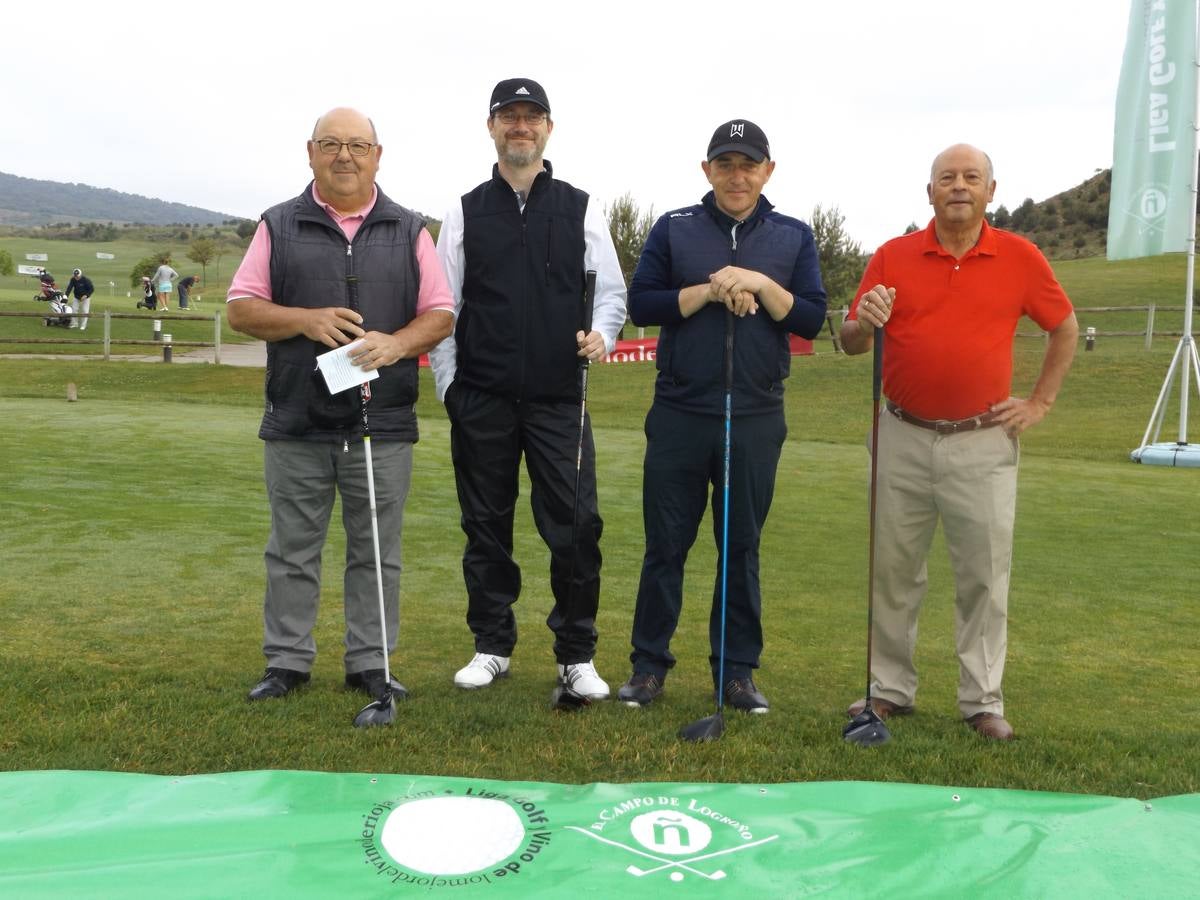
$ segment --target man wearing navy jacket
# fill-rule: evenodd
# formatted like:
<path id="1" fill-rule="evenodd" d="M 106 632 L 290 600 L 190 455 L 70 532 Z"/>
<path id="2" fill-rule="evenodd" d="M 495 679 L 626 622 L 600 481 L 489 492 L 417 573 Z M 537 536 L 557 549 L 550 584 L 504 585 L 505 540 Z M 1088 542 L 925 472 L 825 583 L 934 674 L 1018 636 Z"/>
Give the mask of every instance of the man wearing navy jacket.
<path id="1" fill-rule="evenodd" d="M 646 706 L 661 693 L 667 672 L 676 662 L 668 647 L 681 612 L 684 565 L 712 490 L 714 530 L 719 553 L 722 544 L 725 413 L 725 344 L 727 317 L 733 317 L 730 472 L 724 684 L 718 684 L 721 622 L 721 559 L 710 614 L 711 665 L 715 687 L 730 706 L 750 713 L 766 713 L 770 705 L 751 679 L 763 649 L 758 547 L 773 495 L 776 470 L 786 432 L 782 385 L 790 370 L 789 333 L 815 338 L 824 323 L 826 304 L 813 234 L 806 223 L 777 213 L 761 192 L 775 167 L 765 133 L 752 122 L 738 119 L 720 125 L 713 134 L 702 169 L 712 188 L 699 204 L 667 213 L 654 224 L 628 292 L 631 319 L 639 326 L 660 325 L 655 396 L 644 425 L 648 440 L 644 465 L 643 510 L 646 544 L 632 632 L 632 675 L 617 696 L 629 706 Z"/>

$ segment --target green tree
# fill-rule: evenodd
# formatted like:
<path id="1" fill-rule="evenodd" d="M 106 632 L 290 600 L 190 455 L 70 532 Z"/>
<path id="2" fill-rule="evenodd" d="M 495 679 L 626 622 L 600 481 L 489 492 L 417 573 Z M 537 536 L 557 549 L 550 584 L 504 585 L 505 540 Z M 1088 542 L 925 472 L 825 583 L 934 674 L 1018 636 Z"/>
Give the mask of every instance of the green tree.
<path id="1" fill-rule="evenodd" d="M 653 207 L 643 213 L 633 199 L 631 193 L 627 192 L 605 209 L 605 215 L 626 285 L 630 283 L 653 222 Z"/>
<path id="2" fill-rule="evenodd" d="M 188 259 L 202 266 L 202 280 L 207 284 L 207 274 L 206 270 L 207 264 L 219 255 L 219 248 L 218 241 L 208 237 L 201 237 L 192 241 L 186 253 Z"/>
<path id="3" fill-rule="evenodd" d="M 13 275 L 16 271 L 12 255 L 9 251 L 0 249 L 0 275 L 7 276 Z"/>
<path id="4" fill-rule="evenodd" d="M 153 255 L 142 258 L 135 265 L 130 274 L 130 283 L 132 287 L 140 287 L 142 276 L 152 277 L 155 272 L 169 257 L 169 251 L 161 251 Z"/>
<path id="5" fill-rule="evenodd" d="M 1001 204 L 995 210 L 992 214 L 991 223 L 999 228 L 1006 229 L 1010 227 L 1011 223 L 1011 216 L 1005 205 Z"/>
<path id="6" fill-rule="evenodd" d="M 257 227 L 257 223 L 250 220 L 243 220 L 237 223 L 236 232 L 238 237 L 244 240 L 251 238 L 255 232 Z"/>
<path id="7" fill-rule="evenodd" d="M 826 210 L 819 204 L 814 208 L 810 221 L 817 247 L 823 283 L 827 294 L 829 307 L 834 308 L 847 305 L 852 298 L 865 269 L 866 260 L 859 243 L 852 240 L 846 232 L 844 226 L 844 217 L 835 206 Z"/>

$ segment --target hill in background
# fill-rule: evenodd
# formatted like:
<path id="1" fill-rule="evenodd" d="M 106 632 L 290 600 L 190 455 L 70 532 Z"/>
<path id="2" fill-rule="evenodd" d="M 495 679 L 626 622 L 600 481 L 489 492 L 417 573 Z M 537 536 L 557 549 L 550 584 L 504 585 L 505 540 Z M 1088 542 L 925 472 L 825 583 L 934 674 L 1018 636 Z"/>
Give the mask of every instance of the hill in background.
<path id="1" fill-rule="evenodd" d="M 205 209 L 87 185 L 32 179 L 0 172 L 0 224 L 21 228 L 29 228 L 57 223 L 97 223 L 161 225 L 185 224 L 202 225 L 218 225 L 240 220 L 236 216 Z"/>
<path id="2" fill-rule="evenodd" d="M 1001 204 L 987 215 L 990 223 L 1021 235 L 1034 242 L 1049 259 L 1070 259 L 1104 255 L 1106 251 L 1107 229 L 1111 180 L 1111 169 L 1100 171 L 1079 185 L 1038 203 L 1028 198 L 1011 211 Z"/>

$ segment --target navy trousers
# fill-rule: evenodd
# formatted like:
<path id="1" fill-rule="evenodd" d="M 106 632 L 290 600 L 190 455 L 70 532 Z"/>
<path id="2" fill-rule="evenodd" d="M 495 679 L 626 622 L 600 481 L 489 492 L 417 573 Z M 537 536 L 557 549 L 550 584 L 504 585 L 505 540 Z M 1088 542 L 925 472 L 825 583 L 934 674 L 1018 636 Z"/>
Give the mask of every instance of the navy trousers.
<path id="1" fill-rule="evenodd" d="M 644 423 L 647 440 L 643 484 L 643 514 L 646 544 L 633 624 L 631 660 L 634 672 L 651 673 L 662 679 L 676 663 L 669 646 L 682 610 L 684 568 L 711 493 L 712 514 L 718 561 L 710 615 L 710 661 L 715 681 L 720 650 L 722 541 L 724 505 L 724 418 L 683 412 L 654 402 Z M 770 509 L 779 457 L 787 429 L 781 412 L 733 418 L 731 430 L 729 535 L 726 597 L 725 677 L 744 678 L 758 666 L 763 645 L 759 572 L 759 541 Z"/>

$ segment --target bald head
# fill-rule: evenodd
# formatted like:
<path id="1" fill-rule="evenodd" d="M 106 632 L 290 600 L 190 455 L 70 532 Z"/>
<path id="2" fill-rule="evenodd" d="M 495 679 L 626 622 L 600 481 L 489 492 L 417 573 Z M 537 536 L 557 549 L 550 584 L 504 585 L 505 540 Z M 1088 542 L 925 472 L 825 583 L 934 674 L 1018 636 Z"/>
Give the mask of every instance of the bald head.
<path id="1" fill-rule="evenodd" d="M 957 144 L 941 152 L 934 160 L 927 190 L 929 202 L 933 206 L 939 241 L 954 252 L 968 249 L 978 239 L 986 213 L 987 206 L 993 199 L 995 188 L 991 160 L 982 150 L 967 144 Z"/>
<path id="2" fill-rule="evenodd" d="M 319 118 L 314 125 L 311 139 L 316 140 L 328 126 L 328 120 L 333 119 L 342 124 L 357 125 L 364 135 L 369 135 L 371 143 L 378 143 L 377 132 L 371 119 L 359 111 L 348 107 L 339 107 L 330 110 Z"/>
<path id="3" fill-rule="evenodd" d="M 968 144 L 963 143 L 953 145 L 947 148 L 936 156 L 931 167 L 930 182 L 935 181 L 938 173 L 943 164 L 949 157 L 964 158 L 973 157 L 976 165 L 983 173 L 985 181 L 989 183 L 994 181 L 994 171 L 991 159 L 985 152 L 978 148 Z"/>

